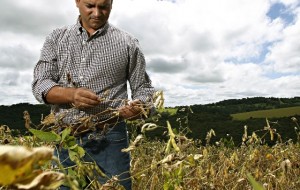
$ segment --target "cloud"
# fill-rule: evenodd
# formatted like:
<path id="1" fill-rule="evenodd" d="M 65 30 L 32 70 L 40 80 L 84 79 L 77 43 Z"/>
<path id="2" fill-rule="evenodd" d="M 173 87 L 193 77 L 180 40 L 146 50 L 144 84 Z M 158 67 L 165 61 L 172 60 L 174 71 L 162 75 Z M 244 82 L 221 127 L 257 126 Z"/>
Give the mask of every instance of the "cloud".
<path id="1" fill-rule="evenodd" d="M 1 87 L 0 104 L 8 105 L 23 102 L 37 103 L 32 94 L 31 89 L 31 84 L 34 65 L 38 60 L 41 47 L 46 36 L 55 28 L 68 24 L 68 22 L 76 21 L 77 10 L 74 1 L 68 0 L 63 1 L 57 0 L 48 1 L 44 0 L 35 1 L 29 0 L 24 0 L 20 1 L 16 0 L 2 0 L 0 10 L 0 22 L 2 29 L 0 32 L 0 38 L 1 42 L 0 47 L 0 83 Z"/>
<path id="2" fill-rule="evenodd" d="M 188 0 L 171 0 L 167 1 L 147 0 L 121 0 L 114 2 L 110 19 L 110 23 L 136 36 L 140 43 L 147 61 L 147 68 L 154 86 L 164 91 L 167 106 L 209 103 L 231 98 L 240 98 L 258 96 L 269 96 L 288 97 L 299 96 L 300 62 L 300 34 L 300 5 L 298 0 L 230 0 L 224 1 L 214 0 L 208 1 Z M 52 0 L 50 4 L 47 0 L 34 1 L 30 0 L 3 0 L 0 9 L 0 25 L 5 26 L 0 32 L 0 84 L 5 87 L 5 95 L 13 94 L 9 99 L 0 97 L 0 104 L 22 101 L 36 102 L 32 96 L 30 86 L 33 68 L 39 56 L 39 52 L 46 36 L 54 29 L 63 25 L 69 25 L 76 22 L 78 11 L 73 0 Z"/>
<path id="3" fill-rule="evenodd" d="M 21 45 L 13 46 L 0 46 L 0 52 L 1 50 L 0 59 L 1 64 L 0 68 L 13 68 L 18 70 L 27 69 L 34 66 L 36 60 L 35 52 L 33 52 L 20 44 Z"/>
<path id="4" fill-rule="evenodd" d="M 183 60 L 179 60 L 173 59 L 175 60 L 169 60 L 162 58 L 155 58 L 149 61 L 148 60 L 149 68 L 148 66 L 149 71 L 159 73 L 177 73 L 184 72 L 187 66 L 188 66 L 186 62 Z"/>
<path id="5" fill-rule="evenodd" d="M 0 85 L 2 90 L 1 91 L 0 99 L 1 105 L 8 105 L 15 104 L 23 102 L 32 102 L 30 103 L 36 102 L 31 92 L 31 88 L 30 84 L 32 79 L 32 71 L 17 71 L 16 73 L 16 69 L 13 69 L 9 68 L 7 69 L 1 69 L 0 72 Z"/>
<path id="6" fill-rule="evenodd" d="M 267 56 L 267 61 L 272 63 L 276 72 L 289 73 L 299 74 L 300 72 L 300 35 L 300 10 L 298 7 L 297 11 L 296 22 L 294 25 L 287 26 L 283 32 L 283 36 L 281 40 L 276 43 L 272 46 L 268 55 Z"/>
<path id="7" fill-rule="evenodd" d="M 55 27 L 66 24 L 71 19 L 66 14 L 70 13 L 70 0 L 63 1 L 57 0 L 51 0 L 51 2 L 46 0 L 35 1 L 29 0 L 24 0 L 20 1 L 16 0 L 1 0 L 0 17 L 0 22 L 2 26 L 5 26 L 5 30 L 17 34 L 22 34 L 39 35 L 43 36 L 48 33 L 52 31 Z M 74 6 L 75 8 L 75 1 Z"/>

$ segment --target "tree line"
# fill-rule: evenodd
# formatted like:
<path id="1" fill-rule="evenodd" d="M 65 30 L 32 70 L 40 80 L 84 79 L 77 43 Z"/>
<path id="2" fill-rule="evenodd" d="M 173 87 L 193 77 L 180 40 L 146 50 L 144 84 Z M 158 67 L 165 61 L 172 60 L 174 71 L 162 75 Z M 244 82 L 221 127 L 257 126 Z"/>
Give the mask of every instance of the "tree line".
<path id="1" fill-rule="evenodd" d="M 283 142 L 291 140 L 296 141 L 298 137 L 297 134 L 298 132 L 296 128 L 297 126 L 291 118 L 294 117 L 300 121 L 300 115 L 292 115 L 288 117 L 274 118 L 250 118 L 246 120 L 233 120 L 230 114 L 261 110 L 265 110 L 298 106 L 300 106 L 300 97 L 288 98 L 273 98 L 255 97 L 253 98 L 249 98 L 225 100 L 215 103 L 202 105 L 180 106 L 176 107 L 178 112 L 174 115 L 170 114 L 167 110 L 160 113 L 161 117 L 158 123 L 163 126 L 167 120 L 173 125 L 171 126 L 179 130 L 188 127 L 190 131 L 187 136 L 194 139 L 200 139 L 204 145 L 205 143 L 206 135 L 212 128 L 217 136 L 212 137 L 213 142 L 219 141 L 221 139 L 225 139 L 230 140 L 231 138 L 235 145 L 240 145 L 242 142 L 242 137 L 245 131 L 245 126 L 247 126 L 247 132 L 249 136 L 254 132 L 258 135 L 265 136 L 266 143 L 270 144 L 274 144 L 277 139 L 275 134 L 275 138 L 272 142 L 267 130 L 263 130 L 267 125 L 266 119 L 268 119 L 269 123 L 281 137 Z M 162 131 L 152 131 L 150 137 L 158 138 Z"/>
<path id="2" fill-rule="evenodd" d="M 264 135 L 265 131 L 261 130 L 266 126 L 266 118 L 253 118 L 241 121 L 233 120 L 230 114 L 237 113 L 260 110 L 299 106 L 300 104 L 300 97 L 288 98 L 273 98 L 255 97 L 253 98 L 249 98 L 225 100 L 220 102 L 202 105 L 180 106 L 175 107 L 177 110 L 176 114 L 170 114 L 167 109 L 160 111 L 154 118 L 150 118 L 145 122 L 155 122 L 160 126 L 166 126 L 166 121 L 170 122 L 172 126 L 176 131 L 185 133 L 187 137 L 201 140 L 205 145 L 205 139 L 208 132 L 212 129 L 216 132 L 216 136 L 212 138 L 212 141 L 217 141 L 221 139 L 232 139 L 235 144 L 237 145 L 241 144 L 242 138 L 244 131 L 244 126 L 248 126 L 248 135 L 255 131 L 259 135 Z M 30 115 L 33 124 L 39 124 L 42 118 L 50 113 L 50 108 L 48 105 L 38 104 L 34 105 L 26 103 L 21 103 L 9 106 L 0 106 L 0 125 L 7 125 L 16 132 L 13 134 L 25 134 L 27 130 L 24 126 L 24 120 L 23 115 L 24 111 L 28 111 Z M 297 138 L 297 134 L 295 130 L 295 124 L 291 119 L 291 117 L 296 117 L 300 121 L 299 115 L 280 118 L 268 118 L 270 124 L 281 136 L 283 141 L 288 141 L 289 139 L 296 140 Z M 163 127 L 156 130 L 149 132 L 148 136 L 151 138 L 167 139 L 167 137 L 162 136 L 164 128 Z M 270 142 L 273 143 L 267 138 Z"/>

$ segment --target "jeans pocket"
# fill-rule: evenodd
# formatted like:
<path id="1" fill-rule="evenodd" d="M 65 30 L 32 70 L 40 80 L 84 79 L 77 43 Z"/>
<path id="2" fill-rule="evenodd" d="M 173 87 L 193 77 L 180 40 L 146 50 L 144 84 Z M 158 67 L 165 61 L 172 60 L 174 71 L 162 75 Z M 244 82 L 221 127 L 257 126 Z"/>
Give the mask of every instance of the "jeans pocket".
<path id="1" fill-rule="evenodd" d="M 111 132 L 106 135 L 106 139 L 111 143 L 114 144 L 121 143 L 125 143 L 127 145 L 128 138 L 127 137 L 127 133 L 125 132 L 126 133 L 116 132 L 113 131 Z"/>

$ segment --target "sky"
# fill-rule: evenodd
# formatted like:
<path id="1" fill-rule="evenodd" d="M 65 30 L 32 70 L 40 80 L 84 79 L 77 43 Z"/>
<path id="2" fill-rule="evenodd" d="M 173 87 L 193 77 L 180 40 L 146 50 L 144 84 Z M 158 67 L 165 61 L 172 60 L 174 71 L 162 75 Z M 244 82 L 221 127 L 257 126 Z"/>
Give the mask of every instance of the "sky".
<path id="1" fill-rule="evenodd" d="M 109 23 L 132 34 L 139 40 L 147 62 L 147 71 L 155 88 L 164 92 L 165 100 L 165 106 L 173 106 L 203 104 L 212 103 L 229 99 L 238 99 L 252 97 L 267 97 L 290 98 L 300 96 L 300 0 L 159 0 L 114 0 Z M 20 103 L 38 104 L 31 92 L 31 84 L 33 77 L 33 69 L 39 58 L 41 48 L 47 35 L 56 28 L 75 23 L 79 14 L 74 0 L 1 0 L 0 13 L 0 105 L 10 105 Z"/>

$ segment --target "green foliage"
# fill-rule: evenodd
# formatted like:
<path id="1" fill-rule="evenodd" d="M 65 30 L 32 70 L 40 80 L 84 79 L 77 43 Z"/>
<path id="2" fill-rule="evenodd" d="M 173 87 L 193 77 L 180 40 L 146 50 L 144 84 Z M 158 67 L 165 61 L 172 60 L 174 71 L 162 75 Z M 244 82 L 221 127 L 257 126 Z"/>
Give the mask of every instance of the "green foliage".
<path id="1" fill-rule="evenodd" d="M 13 105 L 9 106 L 6 106 L 0 105 L 0 125 L 6 125 L 10 127 L 12 129 L 16 131 L 12 133 L 14 134 L 12 135 L 17 135 L 21 134 L 24 135 L 27 131 L 27 130 L 24 126 L 24 121 L 23 116 L 24 116 L 23 112 L 27 110 L 30 114 L 32 123 L 38 123 L 42 120 L 42 116 L 44 116 L 49 115 L 50 111 L 50 107 L 46 105 L 40 104 L 38 104 L 34 105 L 26 103 L 22 103 Z"/>
<path id="2" fill-rule="evenodd" d="M 255 180 L 251 174 L 247 174 L 247 178 L 250 182 L 254 190 L 265 190 L 263 186 Z"/>
<path id="3" fill-rule="evenodd" d="M 159 111 L 159 113 L 163 114 L 164 113 L 168 115 L 175 115 L 176 114 L 178 109 L 177 108 L 167 107 L 169 108 L 165 108 L 161 110 L 157 110 Z"/>
<path id="4" fill-rule="evenodd" d="M 235 114 L 231 114 L 234 120 L 245 120 L 253 118 L 278 118 L 287 117 L 295 115 L 300 115 L 300 106 L 296 106 L 298 107 L 281 108 L 268 110 L 263 110 L 247 112 L 239 113 Z"/>
<path id="5" fill-rule="evenodd" d="M 57 142 L 61 141 L 61 137 L 55 133 L 53 132 L 47 132 L 39 130 L 33 129 L 29 129 L 30 132 L 35 136 L 41 140 L 47 142 Z"/>

